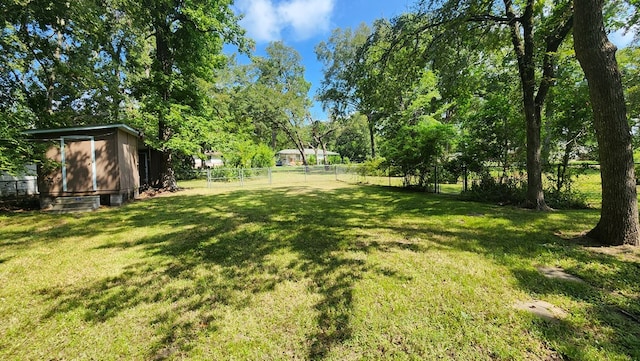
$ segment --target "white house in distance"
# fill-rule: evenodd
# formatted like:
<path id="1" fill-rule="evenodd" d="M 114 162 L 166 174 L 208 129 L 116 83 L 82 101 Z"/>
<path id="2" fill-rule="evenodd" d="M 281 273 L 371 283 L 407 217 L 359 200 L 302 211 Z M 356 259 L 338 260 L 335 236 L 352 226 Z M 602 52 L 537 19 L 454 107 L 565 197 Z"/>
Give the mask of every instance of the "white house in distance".
<path id="1" fill-rule="evenodd" d="M 194 168 L 198 169 L 205 168 L 215 168 L 224 166 L 224 162 L 222 158 L 222 153 L 218 152 L 210 151 L 205 152 L 206 159 L 201 159 L 193 155 L 194 164 Z"/>
<path id="2" fill-rule="evenodd" d="M 278 164 L 285 166 L 288 165 L 298 165 L 302 164 L 302 157 L 298 149 L 283 149 L 277 153 L 278 160 Z M 317 155 L 316 164 L 322 164 L 325 156 L 325 154 L 322 150 L 318 150 Z M 312 149 L 305 149 L 304 151 L 306 159 L 309 159 L 309 156 L 316 156 L 316 151 Z M 326 154 L 327 157 L 334 156 L 340 156 L 340 154 L 332 151 L 327 151 Z"/>

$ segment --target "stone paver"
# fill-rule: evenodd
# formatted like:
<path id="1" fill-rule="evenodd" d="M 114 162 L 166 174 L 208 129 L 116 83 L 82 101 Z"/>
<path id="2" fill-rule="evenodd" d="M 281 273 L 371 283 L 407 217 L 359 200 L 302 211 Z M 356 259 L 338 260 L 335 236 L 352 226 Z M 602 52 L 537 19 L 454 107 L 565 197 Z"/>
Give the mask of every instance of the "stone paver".
<path id="1" fill-rule="evenodd" d="M 557 279 L 581 283 L 585 283 L 583 280 L 575 276 L 565 272 L 562 268 L 556 267 L 541 267 L 543 266 L 537 268 L 539 272 L 543 274 L 547 278 Z"/>
<path id="2" fill-rule="evenodd" d="M 565 311 L 558 307 L 548 302 L 539 300 L 529 300 L 531 301 L 526 301 L 515 304 L 514 308 L 530 312 L 542 318 L 549 320 L 559 320 L 563 319 L 569 315 Z"/>

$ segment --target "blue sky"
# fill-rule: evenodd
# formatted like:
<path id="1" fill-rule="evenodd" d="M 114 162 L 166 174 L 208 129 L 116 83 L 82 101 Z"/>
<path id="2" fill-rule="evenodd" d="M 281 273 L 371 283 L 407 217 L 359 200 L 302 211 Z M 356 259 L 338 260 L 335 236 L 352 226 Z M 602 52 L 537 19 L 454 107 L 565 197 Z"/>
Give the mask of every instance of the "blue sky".
<path id="1" fill-rule="evenodd" d="M 281 40 L 288 46 L 295 48 L 301 55 L 306 71 L 305 79 L 313 84 L 309 95 L 313 99 L 317 88 L 322 79 L 322 66 L 317 60 L 314 51 L 315 46 L 329 37 L 333 29 L 338 28 L 357 27 L 362 21 L 371 25 L 373 21 L 379 18 L 389 18 L 402 13 L 409 9 L 413 1 L 403 0 L 236 0 L 234 5 L 236 12 L 244 15 L 241 25 L 246 29 L 249 37 L 256 41 L 256 55 L 263 55 L 268 42 Z M 326 115 L 322 110 L 320 105 L 315 102 L 310 114 L 313 118 L 322 120 L 326 119 Z"/>
<path id="2" fill-rule="evenodd" d="M 237 13 L 245 15 L 241 25 L 246 29 L 249 37 L 256 41 L 256 55 L 263 55 L 268 42 L 281 40 L 288 46 L 295 48 L 301 55 L 306 71 L 305 77 L 312 85 L 309 95 L 313 98 L 322 79 L 322 66 L 317 60 L 314 51 L 315 45 L 328 38 L 332 30 L 336 28 L 356 28 L 362 21 L 371 25 L 373 21 L 379 18 L 390 18 L 409 10 L 414 0 L 236 0 L 234 6 Z M 611 40 L 620 48 L 631 42 L 632 34 L 612 33 Z M 310 113 L 314 119 L 325 120 L 327 115 L 322 110 L 320 105 L 316 101 Z"/>

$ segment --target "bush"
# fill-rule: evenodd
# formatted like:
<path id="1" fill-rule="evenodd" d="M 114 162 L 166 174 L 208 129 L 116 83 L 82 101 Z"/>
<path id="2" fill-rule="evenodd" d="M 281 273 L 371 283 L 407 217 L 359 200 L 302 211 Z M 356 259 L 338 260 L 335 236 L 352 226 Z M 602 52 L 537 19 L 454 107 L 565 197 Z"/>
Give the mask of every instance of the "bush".
<path id="1" fill-rule="evenodd" d="M 274 153 L 269 146 L 263 144 L 259 144 L 254 151 L 255 152 L 251 160 L 251 168 L 267 168 L 275 166 L 275 160 Z"/>
<path id="2" fill-rule="evenodd" d="M 468 191 L 463 193 L 463 198 L 474 201 L 496 203 L 503 205 L 508 204 L 523 204 L 526 200 L 526 184 L 522 183 L 516 179 L 510 177 L 503 182 L 498 182 L 488 173 L 484 173 L 479 183 L 474 181 Z"/>
<path id="3" fill-rule="evenodd" d="M 336 155 L 331 155 L 327 157 L 327 164 L 340 164 L 342 163 L 342 159 L 340 156 Z M 347 161 L 348 164 L 348 158 L 345 157 Z"/>
<path id="4" fill-rule="evenodd" d="M 386 176 L 385 172 L 387 167 L 386 163 L 384 158 L 376 157 L 378 158 L 369 159 L 362 163 L 358 170 L 359 175 L 364 176 Z"/>
<path id="5" fill-rule="evenodd" d="M 573 182 L 581 175 L 585 174 L 589 167 L 584 164 L 578 167 L 571 167 L 566 164 L 559 164 L 554 166 L 550 164 L 549 168 L 553 171 L 547 178 L 550 182 L 551 186 L 545 190 L 545 198 L 547 205 L 553 208 L 560 209 L 583 209 L 588 208 L 585 195 L 578 192 L 573 189 Z"/>
<path id="6" fill-rule="evenodd" d="M 545 190 L 545 198 L 547 205 L 552 208 L 559 209 L 585 209 L 589 208 L 586 198 L 586 195 L 575 191 L 569 188 L 559 192 L 551 190 Z"/>
<path id="7" fill-rule="evenodd" d="M 212 181 L 217 182 L 228 182 L 237 178 L 237 172 L 235 169 L 229 168 L 211 168 L 210 170 L 210 174 Z"/>

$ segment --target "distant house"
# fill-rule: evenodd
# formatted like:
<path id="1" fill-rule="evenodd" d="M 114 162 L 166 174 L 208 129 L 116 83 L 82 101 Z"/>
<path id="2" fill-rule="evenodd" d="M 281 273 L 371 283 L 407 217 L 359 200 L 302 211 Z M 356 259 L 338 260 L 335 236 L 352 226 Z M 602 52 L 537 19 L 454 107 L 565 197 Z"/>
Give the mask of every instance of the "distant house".
<path id="1" fill-rule="evenodd" d="M 47 208 L 55 202 L 56 198 L 65 197 L 81 197 L 92 196 L 98 204 L 118 205 L 138 195 L 142 179 L 148 182 L 154 177 L 150 174 L 152 151 L 143 147 L 140 132 L 124 124 L 115 124 L 53 129 L 31 130 L 24 132 L 36 140 L 49 141 L 51 145 L 46 149 L 46 158 L 52 161 L 50 166 L 38 166 L 38 188 L 40 192 L 41 207 Z"/>
<path id="2" fill-rule="evenodd" d="M 300 151 L 296 149 L 285 149 L 277 152 L 278 164 L 285 165 L 298 165 L 302 164 L 302 157 Z M 325 154 L 322 150 L 318 150 L 317 155 L 316 164 L 322 164 L 324 159 Z M 305 149 L 304 152 L 308 161 L 309 156 L 316 156 L 316 152 L 312 149 Z M 340 156 L 340 154 L 335 152 L 327 151 L 326 154 L 327 157 L 334 156 Z"/>
<path id="3" fill-rule="evenodd" d="M 193 157 L 194 163 L 194 168 L 198 169 L 207 168 L 213 168 L 220 167 L 224 166 L 224 162 L 222 158 L 222 153 L 218 152 L 207 151 L 205 154 L 205 159 L 201 159 L 195 156 Z"/>

